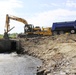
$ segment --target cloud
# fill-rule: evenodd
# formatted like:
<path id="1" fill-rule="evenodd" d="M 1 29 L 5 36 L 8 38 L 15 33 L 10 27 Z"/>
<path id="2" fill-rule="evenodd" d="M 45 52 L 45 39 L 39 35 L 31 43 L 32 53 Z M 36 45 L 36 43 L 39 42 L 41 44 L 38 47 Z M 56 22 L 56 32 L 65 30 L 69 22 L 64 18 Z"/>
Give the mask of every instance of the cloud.
<path id="1" fill-rule="evenodd" d="M 4 32 L 4 28 L 5 24 L 6 14 L 15 14 L 13 15 L 19 14 L 15 12 L 15 9 L 23 7 L 22 6 L 22 2 L 19 0 L 1 0 L 0 3 L 0 29 L 1 27 L 0 33 L 3 33 Z"/>
<path id="2" fill-rule="evenodd" d="M 58 8 L 58 9 L 48 10 L 49 11 L 41 12 L 41 13 L 37 13 L 31 16 L 28 15 L 28 17 L 25 16 L 25 13 L 23 17 L 28 21 L 29 24 L 34 24 L 35 26 L 39 26 L 42 27 L 43 26 L 43 27 L 49 27 L 52 26 L 52 24 L 54 22 L 72 21 L 72 20 L 76 20 L 76 10 L 69 10 L 69 9 L 60 9 Z M 0 1 L 0 21 L 1 23 L 0 23 L 0 27 L 1 27 L 0 33 L 3 33 L 4 32 L 5 18 L 6 18 L 6 14 L 15 15 L 15 16 L 17 15 L 20 14 L 17 12 L 17 10 L 16 10 L 17 8 L 22 8 L 23 7 L 23 4 L 21 0 L 2 0 L 2 1 Z M 13 22 L 11 22 L 11 26 L 12 26 L 12 24 L 15 25 L 15 29 L 12 30 L 12 32 L 23 32 L 24 30 L 23 30 L 24 25 L 22 26 L 22 23 L 21 23 L 21 26 L 19 22 L 16 23 L 14 20 Z M 68 6 L 68 7 L 76 7 L 74 0 L 67 0 L 67 1 L 66 3 L 65 6 Z M 44 6 L 49 7 L 52 5 L 52 6 L 58 6 L 58 4 L 55 4 L 55 3 L 51 3 L 51 5 L 50 4 L 49 5 L 48 4 L 44 4 Z M 15 23 L 13 23 L 14 21 Z M 63 4 L 62 4 L 63 7 Z M 29 14 L 29 13 L 28 14 Z M 25 16 L 25 17 L 24 17 Z"/>
<path id="3" fill-rule="evenodd" d="M 57 7 L 57 6 L 61 6 L 60 5 L 56 3 L 52 3 L 49 5 Z"/>
<path id="4" fill-rule="evenodd" d="M 50 7 L 50 5 L 45 3 L 44 4 L 40 4 L 41 7 Z"/>
<path id="5" fill-rule="evenodd" d="M 61 7 L 59 8 L 66 7 L 75 7 L 76 9 L 76 0 L 67 0 L 62 2 L 56 3 L 58 2 L 53 2 L 49 3 L 41 4 L 41 7 Z"/>
<path id="6" fill-rule="evenodd" d="M 0 1 L 0 14 L 13 13 L 17 13 L 13 10 L 16 8 L 18 8 L 22 7 L 21 1 L 15 0 L 8 0 L 6 1 Z"/>
<path id="7" fill-rule="evenodd" d="M 66 5 L 66 6 L 71 7 L 76 7 L 76 1 L 74 0 L 67 0 Z"/>
<path id="8" fill-rule="evenodd" d="M 58 22 L 62 21 L 60 22 L 67 21 L 75 20 L 76 19 L 75 15 L 76 17 L 76 10 L 74 11 L 69 10 L 65 9 L 55 9 L 57 10 L 52 10 L 40 13 L 36 14 L 35 16 L 28 19 L 29 23 L 31 23 L 35 25 L 36 27 L 38 25 L 42 27 L 43 26 L 44 27 L 46 27 L 49 26 L 47 27 L 52 26 L 53 21 L 54 22 Z"/>
<path id="9" fill-rule="evenodd" d="M 42 7 L 57 7 L 61 5 L 58 4 L 53 2 L 51 3 L 47 3 L 49 4 L 45 3 L 40 5 Z"/>
<path id="10" fill-rule="evenodd" d="M 24 7 L 22 5 L 22 1 L 18 0 L 9 0 L 10 2 L 9 1 L 10 5 L 13 5 L 12 9 L 13 8 L 17 8 Z"/>

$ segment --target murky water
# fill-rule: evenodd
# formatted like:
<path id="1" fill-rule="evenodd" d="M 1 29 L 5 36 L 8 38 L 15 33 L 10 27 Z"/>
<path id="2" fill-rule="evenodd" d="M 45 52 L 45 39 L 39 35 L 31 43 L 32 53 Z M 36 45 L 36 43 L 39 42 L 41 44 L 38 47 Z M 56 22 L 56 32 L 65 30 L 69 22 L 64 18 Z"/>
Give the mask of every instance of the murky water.
<path id="1" fill-rule="evenodd" d="M 12 53 L 14 54 L 0 54 L 0 75 L 35 75 L 36 73 L 37 67 L 41 65 L 42 64 L 41 60 L 40 60 L 36 58 L 25 55 L 21 56 L 16 55 L 18 54 Z"/>

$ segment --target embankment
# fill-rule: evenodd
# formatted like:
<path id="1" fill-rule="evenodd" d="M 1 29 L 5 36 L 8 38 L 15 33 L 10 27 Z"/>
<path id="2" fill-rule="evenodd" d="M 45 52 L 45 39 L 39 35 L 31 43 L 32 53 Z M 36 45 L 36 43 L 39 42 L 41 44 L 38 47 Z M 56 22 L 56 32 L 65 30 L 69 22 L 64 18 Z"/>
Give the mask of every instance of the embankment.
<path id="1" fill-rule="evenodd" d="M 50 36 L 42 37 L 38 37 L 26 40 L 27 39 L 21 39 L 22 46 L 24 50 L 25 54 L 27 54 L 38 58 L 42 60 L 43 63 L 41 67 L 38 68 L 38 70 L 37 75 L 76 75 L 76 64 L 75 66 L 76 62 L 76 34 L 66 34 L 64 35 Z"/>

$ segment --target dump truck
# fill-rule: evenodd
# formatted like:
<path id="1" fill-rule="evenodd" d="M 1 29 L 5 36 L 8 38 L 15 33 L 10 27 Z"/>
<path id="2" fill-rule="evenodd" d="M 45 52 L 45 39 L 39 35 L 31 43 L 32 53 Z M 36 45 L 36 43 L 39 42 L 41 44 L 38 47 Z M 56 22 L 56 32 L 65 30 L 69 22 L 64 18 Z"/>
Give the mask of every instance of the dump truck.
<path id="1" fill-rule="evenodd" d="M 53 23 L 52 27 L 51 31 L 52 30 L 53 35 L 60 34 L 67 33 L 67 32 L 72 34 L 76 33 L 76 21 L 68 21 L 66 22 L 57 22 Z"/>

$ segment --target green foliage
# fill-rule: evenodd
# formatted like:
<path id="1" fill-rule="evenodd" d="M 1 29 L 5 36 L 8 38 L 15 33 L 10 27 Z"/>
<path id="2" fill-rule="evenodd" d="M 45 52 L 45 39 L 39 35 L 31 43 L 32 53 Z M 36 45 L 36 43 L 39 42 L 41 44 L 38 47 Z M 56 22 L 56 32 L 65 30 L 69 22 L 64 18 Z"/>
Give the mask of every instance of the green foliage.
<path id="1" fill-rule="evenodd" d="M 4 37 L 2 36 L 4 35 L 0 34 L 0 39 Z"/>
<path id="2" fill-rule="evenodd" d="M 16 38 L 18 34 L 19 33 L 11 33 L 13 34 L 8 34 L 10 38 Z M 4 34 L 0 34 L 0 39 L 2 39 Z"/>
<path id="3" fill-rule="evenodd" d="M 16 38 L 16 37 L 18 33 L 13 33 L 8 35 L 10 36 L 8 37 L 12 38 Z"/>

